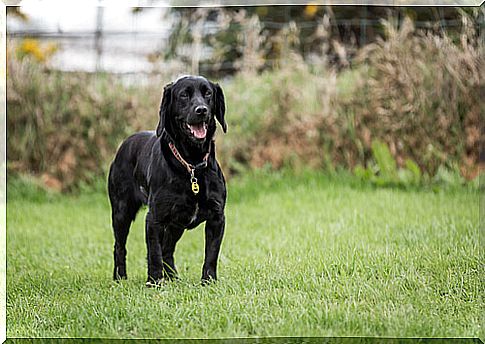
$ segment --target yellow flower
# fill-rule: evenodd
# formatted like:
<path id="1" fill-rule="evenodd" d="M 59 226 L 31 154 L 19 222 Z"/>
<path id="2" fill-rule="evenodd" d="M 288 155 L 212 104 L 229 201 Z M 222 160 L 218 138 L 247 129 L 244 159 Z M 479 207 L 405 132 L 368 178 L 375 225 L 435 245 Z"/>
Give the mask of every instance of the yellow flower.
<path id="1" fill-rule="evenodd" d="M 305 6 L 304 14 L 308 17 L 312 17 L 316 14 L 318 10 L 318 6 L 314 4 L 309 4 Z"/>
<path id="2" fill-rule="evenodd" d="M 56 51 L 57 51 L 58 47 L 55 43 L 51 43 L 44 47 L 41 47 L 38 40 L 32 39 L 24 39 L 17 48 L 16 51 L 19 58 L 22 58 L 26 56 L 31 56 L 40 62 L 45 62 L 47 58 L 51 57 Z"/>

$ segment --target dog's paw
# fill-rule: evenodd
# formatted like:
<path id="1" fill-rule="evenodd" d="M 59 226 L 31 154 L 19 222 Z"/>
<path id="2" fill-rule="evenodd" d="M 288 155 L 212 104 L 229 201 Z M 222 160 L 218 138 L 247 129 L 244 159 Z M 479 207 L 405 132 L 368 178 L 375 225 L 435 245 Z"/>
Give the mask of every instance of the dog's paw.
<path id="1" fill-rule="evenodd" d="M 202 286 L 206 286 L 216 283 L 216 279 L 210 277 L 208 278 L 202 278 L 201 280 L 201 284 Z"/>
<path id="2" fill-rule="evenodd" d="M 127 278 L 126 270 L 125 269 L 115 268 L 113 275 L 113 280 L 118 282 L 118 281 L 122 280 L 126 280 Z"/>
<path id="3" fill-rule="evenodd" d="M 172 282 L 179 281 L 180 279 L 180 277 L 176 274 L 164 274 L 162 278 L 165 282 Z"/>
<path id="4" fill-rule="evenodd" d="M 163 286 L 163 284 L 167 281 L 164 279 L 159 279 L 155 280 L 148 280 L 145 284 L 146 287 L 149 288 L 159 288 Z"/>
<path id="5" fill-rule="evenodd" d="M 145 282 L 146 287 L 151 288 L 159 288 L 168 283 L 173 282 L 178 280 L 180 279 L 176 276 L 168 276 L 164 275 L 163 277 L 157 278 L 150 277 L 148 278 L 146 284 Z"/>

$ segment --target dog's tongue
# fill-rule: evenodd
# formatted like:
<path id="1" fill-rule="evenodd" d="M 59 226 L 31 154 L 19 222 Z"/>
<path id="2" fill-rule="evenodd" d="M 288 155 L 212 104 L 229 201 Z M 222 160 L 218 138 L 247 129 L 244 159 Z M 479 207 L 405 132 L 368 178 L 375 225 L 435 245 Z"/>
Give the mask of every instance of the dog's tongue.
<path id="1" fill-rule="evenodd" d="M 191 131 L 193 135 L 197 138 L 201 139 L 206 137 L 207 131 L 206 127 L 205 127 L 204 123 L 200 123 L 200 124 L 189 125 Z"/>

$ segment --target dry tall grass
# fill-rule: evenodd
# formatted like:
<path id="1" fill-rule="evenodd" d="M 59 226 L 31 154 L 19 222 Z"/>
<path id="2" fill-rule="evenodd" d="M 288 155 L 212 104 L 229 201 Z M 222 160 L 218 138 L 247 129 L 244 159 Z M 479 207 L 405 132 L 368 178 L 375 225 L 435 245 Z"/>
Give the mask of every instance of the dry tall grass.
<path id="1" fill-rule="evenodd" d="M 479 40 L 478 33 L 467 17 L 463 17 L 464 28 L 459 42 L 453 42 L 448 36 L 428 35 L 416 32 L 410 19 L 405 20 L 400 30 L 395 30 L 390 23 L 385 23 L 387 30 L 387 38 L 370 45 L 360 52 L 360 60 L 370 67 L 370 73 L 363 83 L 361 89 L 345 107 L 355 110 L 356 116 L 355 125 L 360 134 L 359 139 L 367 150 L 370 146 L 370 141 L 375 138 L 385 140 L 401 166 L 407 157 L 417 162 L 421 168 L 432 174 L 443 164 L 458 164 L 466 177 L 472 177 L 477 173 L 478 151 L 480 140 L 480 118 L 481 111 L 480 92 L 483 87 L 483 46 Z"/>
<path id="2" fill-rule="evenodd" d="M 288 163 L 292 166 L 307 165 L 326 168 L 340 166 L 352 169 L 358 164 L 364 165 L 372 161 L 372 142 L 378 140 L 386 143 L 400 168 L 409 159 L 415 161 L 428 176 L 434 175 L 439 166 L 460 170 L 464 177 L 471 179 L 477 176 L 479 153 L 481 111 L 480 92 L 483 87 L 483 46 L 478 39 L 478 33 L 468 17 L 464 17 L 463 31 L 459 41 L 455 42 L 445 35 L 431 35 L 416 31 L 411 20 L 406 19 L 399 31 L 386 21 L 387 37 L 359 51 L 359 58 L 352 68 L 337 73 L 329 69 L 323 57 L 317 66 L 309 66 L 297 55 L 290 53 L 288 59 L 275 70 L 259 76 L 240 74 L 230 89 L 232 112 L 236 122 L 244 121 L 251 124 L 237 127 L 237 143 L 226 138 L 224 143 L 226 164 L 236 170 L 242 166 L 260 167 L 265 164 L 278 168 Z M 323 48 L 336 42 L 323 42 Z M 249 129 L 249 135 L 241 131 Z"/>
<path id="3" fill-rule="evenodd" d="M 153 121 L 152 126 L 156 124 L 157 106 L 153 107 L 159 100 L 159 95 L 145 93 L 143 88 L 132 88 L 124 86 L 114 78 L 107 75 L 91 75 L 80 73 L 64 73 L 45 70 L 44 66 L 28 59 L 9 59 L 7 81 L 7 128 L 8 172 L 21 172 L 39 176 L 47 186 L 57 189 L 68 190 L 82 182 L 89 182 L 103 174 L 112 158 L 114 150 L 119 144 L 121 139 L 139 127 L 138 117 L 148 118 L 147 113 L 152 112 Z"/>
<path id="4" fill-rule="evenodd" d="M 293 51 L 291 45 L 283 46 L 286 58 L 271 69 L 260 73 L 260 52 L 254 51 L 239 61 L 241 70 L 233 79 L 222 82 L 226 96 L 229 131 L 218 143 L 218 154 L 227 173 L 231 174 L 267 165 L 277 169 L 283 166 L 332 169 L 338 166 L 350 169 L 372 162 L 372 142 L 386 142 L 398 166 L 403 166 L 408 158 L 415 161 L 426 175 L 433 176 L 439 167 L 459 168 L 464 176 L 471 179 L 478 173 L 478 145 L 484 143 L 480 133 L 481 106 L 479 93 L 483 88 L 483 44 L 470 18 L 464 16 L 463 32 L 456 41 L 444 35 L 428 35 L 415 30 L 410 20 L 406 20 L 398 31 L 386 22 L 387 37 L 359 51 L 359 60 L 350 67 L 336 71 L 328 66 L 325 53 L 329 46 L 339 44 L 328 39 L 323 21 L 318 41 L 322 46 L 322 56 L 313 56 L 311 64 Z M 156 123 L 162 85 L 169 79 L 142 86 L 127 86 L 112 76 L 53 72 L 28 59 L 17 60 L 9 53 L 7 85 L 8 171 L 13 172 L 32 173 L 41 177 L 45 184 L 60 189 L 71 189 L 81 182 L 88 182 L 104 174 L 117 146 L 125 136 L 137 130 L 153 129 Z M 266 49 L 258 43 L 255 33 L 261 28 L 249 17 L 243 50 L 253 47 Z M 290 27 L 272 40 L 280 41 L 295 29 Z M 347 60 L 341 46 L 342 66 Z"/>

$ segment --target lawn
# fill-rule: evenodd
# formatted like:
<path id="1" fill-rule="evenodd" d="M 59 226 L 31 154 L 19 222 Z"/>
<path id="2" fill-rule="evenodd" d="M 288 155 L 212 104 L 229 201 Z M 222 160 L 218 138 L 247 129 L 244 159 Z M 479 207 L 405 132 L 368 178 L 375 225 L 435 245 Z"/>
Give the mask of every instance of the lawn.
<path id="1" fill-rule="evenodd" d="M 203 256 L 203 227 L 185 233 L 176 249 L 176 262 L 181 278 L 158 289 L 145 289 L 146 270 L 144 232 L 144 210 L 133 225 L 128 241 L 128 280 L 118 284 L 112 281 L 112 237 L 108 199 L 104 192 L 87 192 L 77 196 L 52 196 L 9 188 L 7 212 L 7 337 L 118 337 L 137 338 L 170 337 L 184 338 L 270 336 L 383 336 L 482 337 L 483 286 L 481 279 L 483 257 L 479 251 L 479 192 L 465 188 L 449 190 L 404 190 L 363 186 L 353 180 L 339 179 L 314 173 L 303 173 L 299 175 L 256 175 L 230 181 L 227 209 L 227 224 L 219 266 L 219 282 L 205 287 L 199 285 Z"/>

